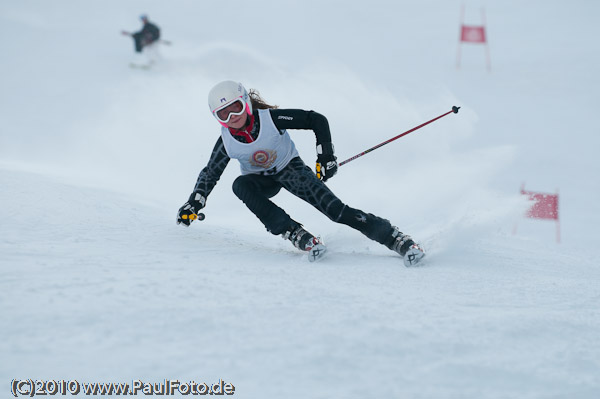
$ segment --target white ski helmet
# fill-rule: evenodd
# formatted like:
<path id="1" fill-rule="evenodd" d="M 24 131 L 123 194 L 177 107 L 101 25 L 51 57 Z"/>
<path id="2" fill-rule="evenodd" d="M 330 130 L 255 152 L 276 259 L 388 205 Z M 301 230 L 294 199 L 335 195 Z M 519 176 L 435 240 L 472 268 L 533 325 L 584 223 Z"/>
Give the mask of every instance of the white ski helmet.
<path id="1" fill-rule="evenodd" d="M 208 102 L 211 113 L 224 127 L 229 119 L 229 114 L 225 121 L 216 114 L 221 110 L 239 100 L 242 106 L 240 112 L 233 112 L 232 114 L 237 115 L 241 114 L 245 111 L 248 115 L 252 115 L 252 106 L 250 98 L 247 91 L 241 83 L 233 81 L 223 81 L 214 86 L 210 91 L 208 97 Z"/>

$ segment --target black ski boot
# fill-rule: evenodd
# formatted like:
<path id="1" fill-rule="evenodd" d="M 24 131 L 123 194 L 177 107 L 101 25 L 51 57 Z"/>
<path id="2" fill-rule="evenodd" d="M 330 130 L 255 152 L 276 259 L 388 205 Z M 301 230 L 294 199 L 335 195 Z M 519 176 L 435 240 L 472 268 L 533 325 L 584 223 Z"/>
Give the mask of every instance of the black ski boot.
<path id="1" fill-rule="evenodd" d="M 425 250 L 408 235 L 401 233 L 397 227 L 393 226 L 393 231 L 389 243 L 386 243 L 386 246 L 399 254 L 403 257 L 404 263 L 406 267 L 414 266 L 420 262 L 425 255 Z"/>
<path id="2" fill-rule="evenodd" d="M 311 263 L 323 257 L 326 251 L 326 248 L 319 237 L 315 237 L 307 231 L 299 223 L 294 223 L 289 230 L 282 234 L 283 238 L 291 241 L 294 246 L 300 250 L 308 252 L 308 259 Z"/>

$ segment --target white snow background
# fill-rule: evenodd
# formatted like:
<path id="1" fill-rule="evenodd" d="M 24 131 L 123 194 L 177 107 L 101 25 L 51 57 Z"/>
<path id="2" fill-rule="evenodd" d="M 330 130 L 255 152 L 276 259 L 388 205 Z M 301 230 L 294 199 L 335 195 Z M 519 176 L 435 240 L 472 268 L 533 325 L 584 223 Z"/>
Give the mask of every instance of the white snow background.
<path id="1" fill-rule="evenodd" d="M 158 382 L 169 379 L 212 383 L 222 379 L 233 384 L 237 398 L 600 398 L 600 273 L 597 256 L 600 190 L 599 3 L 593 0 L 466 2 L 465 24 L 479 25 L 484 6 L 492 69 L 486 70 L 484 45 L 463 44 L 461 68 L 456 68 L 461 1 L 395 1 L 146 1 L 4 0 L 0 4 L 0 394 L 9 398 L 11 379 L 75 379 L 81 382 Z M 269 234 L 230 190 L 239 168 L 233 160 L 207 202 L 206 220 L 182 229 L 174 219 L 207 161 L 221 128 L 207 109 L 208 89 L 223 79 L 239 80 L 282 108 L 314 109 L 328 117 L 339 161 L 345 159 L 460 105 L 461 110 L 343 166 L 328 185 L 345 203 L 386 218 L 423 243 L 429 254 L 421 268 L 405 268 L 397 255 L 343 225 L 337 225 L 295 197 L 282 191 L 274 200 L 328 244 L 330 255 L 314 265 L 287 242 Z M 162 61 L 149 71 L 129 69 L 134 44 L 119 31 L 140 29 L 138 14 L 146 12 L 173 44 L 161 46 Z M 529 190 L 560 194 L 561 244 L 556 244 L 555 222 L 521 218 L 529 204 L 518 194 L 522 183 Z M 315 164 L 314 135 L 309 131 L 289 131 L 307 165 Z"/>

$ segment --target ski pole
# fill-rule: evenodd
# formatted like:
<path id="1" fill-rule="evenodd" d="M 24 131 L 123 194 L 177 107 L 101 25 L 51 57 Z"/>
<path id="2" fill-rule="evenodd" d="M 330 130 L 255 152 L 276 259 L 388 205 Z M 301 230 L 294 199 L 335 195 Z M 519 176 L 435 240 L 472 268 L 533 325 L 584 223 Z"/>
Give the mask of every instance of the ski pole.
<path id="1" fill-rule="evenodd" d="M 339 167 L 362 156 L 395 140 L 406 135 L 427 125 L 428 124 L 433 122 L 451 113 L 458 113 L 459 107 L 453 106 L 451 111 L 449 111 L 420 125 L 413 128 L 384 142 L 381 143 L 354 156 L 339 163 L 338 162 L 338 167 Z"/>

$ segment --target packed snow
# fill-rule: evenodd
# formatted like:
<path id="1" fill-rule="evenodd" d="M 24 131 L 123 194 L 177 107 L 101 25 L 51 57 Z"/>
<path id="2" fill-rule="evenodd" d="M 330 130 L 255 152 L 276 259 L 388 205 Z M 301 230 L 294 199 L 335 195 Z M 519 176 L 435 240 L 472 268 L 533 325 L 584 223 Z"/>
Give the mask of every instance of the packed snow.
<path id="1" fill-rule="evenodd" d="M 0 318 L 0 396 L 9 397 L 14 380 L 160 383 L 166 379 L 211 384 L 222 380 L 235 386 L 234 398 L 600 398 L 600 272 L 597 247 L 600 212 L 599 110 L 600 3 L 589 1 L 374 1 L 356 3 L 330 0 L 231 2 L 108 0 L 94 2 L 29 0 L 0 2 Z M 292 217 L 323 238 L 330 252 L 321 262 L 311 263 L 288 242 L 268 233 L 230 190 L 240 168 L 233 160 L 206 203 L 206 220 L 185 228 L 175 225 L 176 210 L 187 200 L 200 170 L 204 167 L 221 128 L 209 112 L 205 99 L 212 85 L 227 79 L 239 80 L 282 108 L 314 109 L 328 117 L 339 162 L 459 106 L 461 110 L 341 167 L 327 184 L 345 203 L 388 219 L 421 242 L 429 254 L 420 268 L 406 268 L 396 254 L 347 227 L 334 223 L 300 200 L 282 191 L 275 199 Z M 150 70 L 130 69 L 134 43 L 119 31 L 140 29 L 139 14 L 146 13 L 172 44 L 159 46 L 161 58 Z M 560 194 L 559 222 L 523 218 L 530 204 L 519 192 L 522 185 L 528 190 Z M 464 3 L 466 24 L 486 26 L 492 67 L 488 71 L 484 45 L 462 44 L 460 69 L 457 64 L 460 11 Z M 309 131 L 289 131 L 308 165 L 316 161 L 314 135 Z"/>

